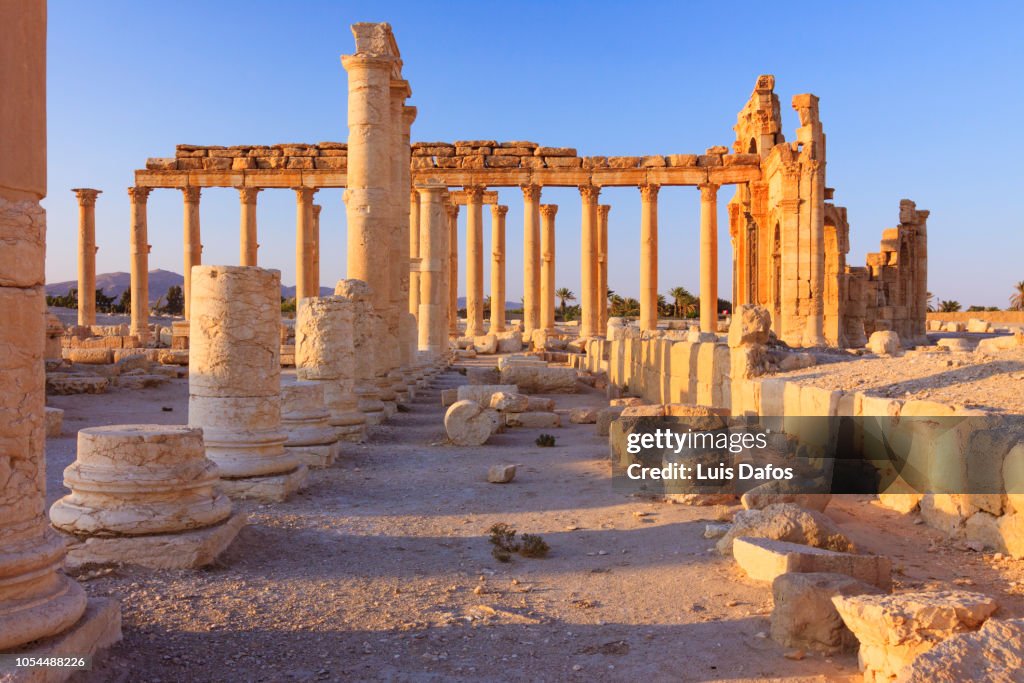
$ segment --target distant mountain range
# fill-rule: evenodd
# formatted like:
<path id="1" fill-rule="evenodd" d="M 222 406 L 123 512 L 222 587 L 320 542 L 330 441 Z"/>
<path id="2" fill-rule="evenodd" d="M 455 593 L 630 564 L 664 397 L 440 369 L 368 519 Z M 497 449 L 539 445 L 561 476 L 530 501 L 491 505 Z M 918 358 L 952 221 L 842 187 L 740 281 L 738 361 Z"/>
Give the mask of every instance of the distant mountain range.
<path id="1" fill-rule="evenodd" d="M 177 273 L 160 269 L 149 271 L 149 292 L 151 303 L 163 297 L 171 286 L 183 286 L 183 276 Z M 102 291 L 105 295 L 116 299 L 120 297 L 123 292 L 130 288 L 130 274 L 125 272 L 116 272 L 96 275 L 96 288 Z M 57 296 L 66 294 L 70 290 L 78 288 L 77 280 L 46 284 L 46 295 Z M 281 297 L 290 298 L 295 296 L 296 286 L 281 286 Z M 328 295 L 333 294 L 333 289 L 321 287 L 320 295 Z"/>

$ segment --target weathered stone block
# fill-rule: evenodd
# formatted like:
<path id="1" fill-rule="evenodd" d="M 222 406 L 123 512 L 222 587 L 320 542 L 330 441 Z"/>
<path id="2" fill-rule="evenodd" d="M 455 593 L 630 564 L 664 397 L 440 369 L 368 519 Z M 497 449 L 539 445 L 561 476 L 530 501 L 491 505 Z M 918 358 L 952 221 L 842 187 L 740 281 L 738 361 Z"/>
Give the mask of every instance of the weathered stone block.
<path id="1" fill-rule="evenodd" d="M 771 638 L 785 647 L 810 649 L 830 654 L 839 652 L 856 650 L 859 641 L 846 626 L 832 602 L 832 597 L 881 593 L 881 589 L 844 574 L 817 573 L 789 573 L 776 576 L 772 585 L 774 607 L 771 616 Z"/>
<path id="2" fill-rule="evenodd" d="M 891 588 L 891 561 L 887 557 L 840 552 L 794 543 L 763 538 L 752 538 L 738 537 L 733 542 L 733 556 L 739 566 L 754 580 L 771 581 L 784 574 L 792 572 L 801 573 L 822 572 L 849 576 L 887 591 Z"/>

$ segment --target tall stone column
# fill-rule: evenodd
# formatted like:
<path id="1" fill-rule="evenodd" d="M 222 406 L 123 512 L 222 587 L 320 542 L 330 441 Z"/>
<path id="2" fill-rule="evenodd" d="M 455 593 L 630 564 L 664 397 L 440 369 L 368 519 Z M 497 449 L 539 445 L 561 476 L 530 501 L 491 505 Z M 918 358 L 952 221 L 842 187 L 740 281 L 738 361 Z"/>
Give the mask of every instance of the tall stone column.
<path id="1" fill-rule="evenodd" d="M 299 302 L 296 319 L 296 373 L 299 379 L 321 383 L 323 387 L 325 405 L 329 414 L 329 421 L 341 440 L 360 442 L 365 438 L 366 418 L 359 409 L 356 391 L 356 369 L 360 364 L 355 352 L 355 303 L 341 296 L 310 297 Z"/>
<path id="2" fill-rule="evenodd" d="M 389 318 L 392 290 L 390 262 L 393 256 L 393 230 L 394 224 L 392 171 L 394 144 L 392 137 L 391 92 L 392 73 L 399 61 L 394 55 L 362 51 L 360 30 L 378 34 L 385 28 L 356 26 L 357 54 L 342 56 L 342 63 L 348 74 L 348 136 L 347 185 L 345 196 L 348 234 L 347 275 L 368 285 L 373 308 L 382 321 L 374 332 L 380 353 L 376 354 L 377 375 L 384 376 L 391 370 L 391 356 L 398 342 L 395 331 L 383 323 Z M 373 36 L 368 36 L 368 42 L 373 42 Z"/>
<path id="3" fill-rule="evenodd" d="M 598 270 L 597 274 L 598 280 L 598 333 L 603 336 L 607 333 L 608 311 L 608 218 L 611 205 L 598 205 Z"/>
<path id="4" fill-rule="evenodd" d="M 506 267 L 505 263 L 506 245 L 506 218 L 508 207 L 496 204 L 491 206 L 492 249 L 491 270 L 491 290 L 490 331 L 496 333 L 505 331 L 506 325 L 505 307 L 506 289 Z"/>
<path id="5" fill-rule="evenodd" d="M 238 187 L 240 202 L 240 266 L 258 266 L 258 261 L 257 202 L 257 196 L 261 189 L 256 187 Z"/>
<path id="6" fill-rule="evenodd" d="M 95 234 L 95 203 L 100 190 L 83 188 L 71 190 L 76 193 L 79 204 L 78 271 L 78 325 L 94 325 L 96 321 L 96 278 L 95 257 L 97 250 Z"/>
<path id="7" fill-rule="evenodd" d="M 540 205 L 541 187 L 537 185 L 522 185 L 524 212 L 523 295 L 524 308 L 523 315 L 524 337 L 529 339 L 532 331 L 540 327 L 540 286 L 541 282 L 540 265 Z"/>
<path id="8" fill-rule="evenodd" d="M 701 194 L 700 234 L 700 328 L 702 332 L 717 333 L 718 313 L 717 306 L 718 294 L 717 203 L 717 193 L 719 186 L 714 184 L 702 184 L 699 187 Z"/>
<path id="9" fill-rule="evenodd" d="M 312 199 L 316 189 L 308 187 L 295 187 L 296 196 L 296 303 L 304 298 L 317 295 L 312 288 L 312 256 L 314 248 Z"/>
<path id="10" fill-rule="evenodd" d="M 44 372 L 45 318 L 44 264 L 46 232 L 45 213 L 38 203 L 46 194 L 46 3 L 41 0 L 0 3 L 0 71 L 3 75 L 3 95 L 0 100 L 0 241 L 3 245 L 0 260 L 0 381 L 0 547 L 0 651 L 7 652 L 35 640 L 56 635 L 73 627 L 86 612 L 87 600 L 82 587 L 59 571 L 65 554 L 63 544 L 51 530 L 45 512 L 45 376 Z M 83 641 L 72 654 L 90 654 L 96 650 L 97 637 L 107 639 L 104 646 L 120 638 L 117 607 L 108 602 L 113 626 Z M 14 677 L 46 677 L 45 669 L 15 672 Z"/>
<path id="11" fill-rule="evenodd" d="M 539 207 L 541 219 L 541 251 L 540 328 L 551 334 L 555 328 L 555 256 L 556 252 L 555 231 L 555 222 L 558 206 L 553 204 L 544 204 Z"/>
<path id="12" fill-rule="evenodd" d="M 399 79 L 391 81 L 392 147 L 392 190 L 391 197 L 394 227 L 392 234 L 392 255 L 390 259 L 391 300 L 389 324 L 397 334 L 397 345 L 393 350 L 391 376 L 397 400 L 402 403 L 412 398 L 415 382 L 413 359 L 416 333 L 415 320 L 408 315 L 408 305 L 410 286 L 410 274 L 407 266 L 410 256 L 410 209 L 407 199 L 411 186 L 411 157 L 410 130 L 416 116 L 416 107 L 405 106 L 405 101 L 412 94 L 408 81 Z"/>
<path id="13" fill-rule="evenodd" d="M 394 400 L 394 392 L 387 393 L 387 387 L 380 382 L 381 377 L 376 370 L 378 366 L 376 356 L 380 348 L 380 341 L 375 333 L 384 325 L 373 307 L 371 290 L 364 281 L 348 279 L 339 281 L 335 288 L 335 295 L 344 298 L 350 302 L 353 313 L 353 341 L 355 364 L 354 392 L 357 399 L 357 407 L 364 415 L 367 424 L 380 424 L 388 415 L 386 402 Z"/>
<path id="14" fill-rule="evenodd" d="M 280 390 L 280 276 L 278 271 L 239 266 L 197 266 L 193 271 L 193 319 L 190 324 L 189 425 L 202 428 L 207 455 L 220 468 L 221 487 L 229 496 L 280 502 L 303 486 L 307 468 L 283 449 L 286 437 L 281 427 Z"/>
<path id="15" fill-rule="evenodd" d="M 448 303 L 449 313 L 449 335 L 459 337 L 458 293 L 458 266 L 459 262 L 458 255 L 458 223 L 459 205 L 449 202 L 446 208 L 449 228 L 449 264 L 448 271 L 449 299 Z"/>
<path id="16" fill-rule="evenodd" d="M 592 185 L 579 186 L 582 203 L 581 238 L 581 317 L 580 336 L 585 339 L 597 335 L 597 280 L 596 275 L 597 237 L 597 206 L 600 188 Z"/>
<path id="17" fill-rule="evenodd" d="M 825 163 L 816 159 L 805 162 L 809 169 L 810 199 L 810 238 L 809 242 L 810 262 L 810 275 L 809 308 L 803 342 L 804 347 L 822 347 L 828 345 L 824 333 L 825 264 L 824 221 L 824 199 L 825 179 L 824 175 Z"/>
<path id="18" fill-rule="evenodd" d="M 310 258 L 310 286 L 311 296 L 320 296 L 320 214 L 323 206 L 314 203 L 311 208 L 312 210 L 312 228 L 311 232 L 312 240 L 312 248 Z"/>
<path id="19" fill-rule="evenodd" d="M 202 250 L 200 222 L 200 200 L 201 188 L 193 186 L 182 187 L 183 197 L 183 205 L 184 269 L 183 278 L 184 318 L 189 321 L 190 315 L 191 272 L 193 266 L 201 264 L 201 254 Z"/>
<path id="20" fill-rule="evenodd" d="M 483 240 L 482 217 L 482 198 L 484 190 L 483 186 L 468 186 L 464 188 L 467 201 L 466 280 L 467 319 L 467 336 L 478 336 L 484 334 L 483 315 Z"/>
<path id="21" fill-rule="evenodd" d="M 639 325 L 641 330 L 654 330 L 657 326 L 658 314 L 657 307 L 658 293 L 658 194 L 661 186 L 654 184 L 640 185 L 641 201 L 641 233 L 640 280 L 640 308 Z"/>
<path id="22" fill-rule="evenodd" d="M 420 283 L 421 289 L 418 311 L 418 350 L 426 352 L 431 359 L 439 359 L 448 349 L 448 319 L 446 312 L 449 306 L 449 292 L 445 287 L 444 269 L 449 258 L 448 245 L 450 230 L 445 197 L 446 188 L 442 185 L 418 185 L 420 216 L 419 223 L 422 233 L 420 241 Z"/>
<path id="23" fill-rule="evenodd" d="M 148 256 L 151 248 L 148 243 L 147 202 L 151 188 L 145 187 L 129 187 L 131 221 L 130 226 L 130 258 L 131 320 L 130 333 L 137 336 L 144 345 L 149 339 L 149 325 Z"/>
<path id="24" fill-rule="evenodd" d="M 420 200 L 419 191 L 413 187 L 410 194 L 410 205 L 409 226 L 410 238 L 409 249 L 410 253 L 409 278 L 409 312 L 415 316 L 419 316 L 420 294 L 421 243 L 420 228 Z"/>

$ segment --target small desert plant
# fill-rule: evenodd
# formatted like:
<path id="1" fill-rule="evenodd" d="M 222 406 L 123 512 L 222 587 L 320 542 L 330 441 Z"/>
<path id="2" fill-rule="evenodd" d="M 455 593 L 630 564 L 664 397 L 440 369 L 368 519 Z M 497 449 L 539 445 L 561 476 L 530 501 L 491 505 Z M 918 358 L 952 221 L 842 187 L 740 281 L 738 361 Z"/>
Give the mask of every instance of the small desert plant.
<path id="1" fill-rule="evenodd" d="M 518 553 L 524 557 L 537 558 L 546 556 L 551 547 L 538 535 L 528 534 L 523 534 L 520 541 L 516 540 L 517 531 L 509 525 L 504 523 L 496 523 L 488 529 L 490 543 L 494 546 L 491 555 L 501 562 L 509 562 L 513 553 Z"/>
<path id="2" fill-rule="evenodd" d="M 544 433 L 538 436 L 535 442 L 537 446 L 542 447 L 551 447 L 555 446 L 556 441 L 556 437 L 552 435 Z"/>

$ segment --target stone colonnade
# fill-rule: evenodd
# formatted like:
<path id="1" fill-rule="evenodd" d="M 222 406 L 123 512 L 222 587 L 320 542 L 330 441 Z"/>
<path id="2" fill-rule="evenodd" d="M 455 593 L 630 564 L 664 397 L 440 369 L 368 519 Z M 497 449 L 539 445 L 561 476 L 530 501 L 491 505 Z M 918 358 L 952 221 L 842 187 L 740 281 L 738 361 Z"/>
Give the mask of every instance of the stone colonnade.
<path id="1" fill-rule="evenodd" d="M 120 638 L 120 613 L 115 601 L 88 598 L 79 584 L 59 571 L 66 551 L 51 527 L 45 512 L 45 439 L 44 408 L 45 280 L 44 269 L 46 221 L 40 202 L 46 195 L 46 4 L 41 0 L 12 3 L 0 3 L 0 70 L 4 75 L 4 97 L 0 99 L 0 135 L 4 152 L 0 157 L 0 271 L 0 412 L 5 416 L 0 431 L 0 531 L 0 651 L 9 652 L 37 640 L 28 655 L 88 655 Z"/>

